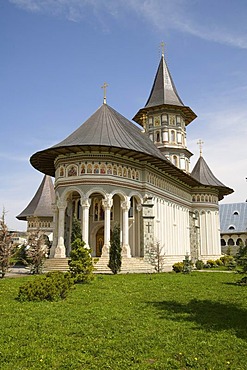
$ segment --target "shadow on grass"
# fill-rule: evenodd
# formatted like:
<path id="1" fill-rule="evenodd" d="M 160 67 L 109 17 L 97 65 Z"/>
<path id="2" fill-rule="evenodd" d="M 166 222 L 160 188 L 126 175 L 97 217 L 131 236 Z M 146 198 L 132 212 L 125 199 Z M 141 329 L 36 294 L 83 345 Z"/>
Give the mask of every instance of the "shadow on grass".
<path id="1" fill-rule="evenodd" d="M 194 322 L 197 326 L 206 330 L 207 331 L 218 331 L 229 330 L 233 331 L 236 336 L 247 341 L 247 329 L 246 325 L 247 319 L 247 310 L 244 309 L 233 304 L 221 303 L 208 300 L 198 300 L 194 299 L 187 303 L 180 303 L 176 301 L 148 302 L 156 308 L 161 311 L 161 318 L 175 321 Z"/>

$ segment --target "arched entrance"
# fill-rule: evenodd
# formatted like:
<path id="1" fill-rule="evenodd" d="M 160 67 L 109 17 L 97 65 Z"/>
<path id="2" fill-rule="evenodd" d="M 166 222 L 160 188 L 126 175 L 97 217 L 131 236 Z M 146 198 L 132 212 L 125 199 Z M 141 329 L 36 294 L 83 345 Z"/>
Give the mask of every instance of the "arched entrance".
<path id="1" fill-rule="evenodd" d="M 101 227 L 96 234 L 96 257 L 100 257 L 102 253 L 102 249 L 104 244 L 104 227 Z"/>

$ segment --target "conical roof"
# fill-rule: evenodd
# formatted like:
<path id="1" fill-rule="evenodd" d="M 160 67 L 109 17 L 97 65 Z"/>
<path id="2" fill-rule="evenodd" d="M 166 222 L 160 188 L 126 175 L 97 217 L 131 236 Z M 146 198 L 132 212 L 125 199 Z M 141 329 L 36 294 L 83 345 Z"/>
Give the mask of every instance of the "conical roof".
<path id="1" fill-rule="evenodd" d="M 154 81 L 151 91 L 150 95 L 145 106 L 146 107 L 152 107 L 161 105 L 166 104 L 170 105 L 185 106 L 179 96 L 172 78 L 165 60 L 164 56 L 162 55 L 158 68 Z"/>
<path id="2" fill-rule="evenodd" d="M 64 140 L 50 148 L 36 153 L 30 159 L 32 165 L 37 169 L 54 177 L 55 172 L 54 163 L 55 158 L 60 154 L 74 153 L 89 150 L 96 150 L 105 147 L 114 152 L 124 151 L 130 154 L 133 152 L 143 154 L 164 160 L 165 158 L 162 154 L 151 141 L 138 127 L 112 108 L 106 104 L 103 104 L 92 116 L 75 131 Z"/>
<path id="3" fill-rule="evenodd" d="M 175 110 L 180 111 L 184 114 L 186 126 L 197 117 L 195 113 L 191 110 L 191 108 L 184 105 L 178 93 L 169 70 L 167 64 L 165 60 L 164 55 L 162 55 L 156 74 L 152 88 L 148 99 L 146 104 L 144 108 L 140 109 L 133 119 L 135 121 L 141 125 L 143 124 L 143 113 L 144 115 L 153 108 L 157 107 L 164 108 L 164 107 Z"/>
<path id="4" fill-rule="evenodd" d="M 36 193 L 31 201 L 28 205 L 16 218 L 20 220 L 24 220 L 26 221 L 28 217 L 52 217 L 53 215 L 52 208 L 52 204 L 55 200 L 55 193 L 53 183 L 51 177 L 47 175 L 45 175 Z"/>
<path id="5" fill-rule="evenodd" d="M 202 156 L 200 156 L 191 173 L 191 176 L 199 182 L 204 185 L 208 185 L 210 186 L 217 187 L 220 191 L 221 193 L 225 195 L 230 194 L 234 191 L 233 190 L 227 187 L 215 177 L 206 162 Z"/>

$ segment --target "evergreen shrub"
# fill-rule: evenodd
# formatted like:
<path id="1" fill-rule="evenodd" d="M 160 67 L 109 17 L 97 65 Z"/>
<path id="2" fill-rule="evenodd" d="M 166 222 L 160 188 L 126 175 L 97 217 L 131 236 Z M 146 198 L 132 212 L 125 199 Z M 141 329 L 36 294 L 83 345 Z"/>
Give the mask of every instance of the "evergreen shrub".
<path id="1" fill-rule="evenodd" d="M 217 267 L 217 264 L 215 260 L 207 260 L 207 264 L 211 266 L 209 267 L 212 268 Z"/>
<path id="2" fill-rule="evenodd" d="M 69 273 L 64 273 L 59 271 L 57 272 L 50 272 L 43 276 L 36 277 L 34 281 L 25 284 L 19 287 L 18 300 L 22 302 L 25 301 L 45 301 L 43 300 L 52 301 L 56 301 L 60 299 L 65 299 L 74 282 Z"/>
<path id="3" fill-rule="evenodd" d="M 221 259 L 218 259 L 214 262 L 216 262 L 217 266 L 223 266 L 223 263 Z"/>
<path id="4" fill-rule="evenodd" d="M 198 260 L 195 262 L 195 266 L 197 270 L 202 270 L 204 266 L 204 262 L 202 260 Z"/>
<path id="5" fill-rule="evenodd" d="M 77 238 L 71 245 L 70 259 L 69 264 L 69 268 L 71 275 L 76 283 L 87 283 L 93 280 L 94 279 L 93 270 L 94 270 L 93 261 L 90 253 L 90 249 L 86 248 L 85 247 L 85 242 Z"/>
<path id="6" fill-rule="evenodd" d="M 116 224 L 115 224 L 113 229 L 112 236 L 110 242 L 110 246 L 109 261 L 108 266 L 114 274 L 117 274 L 121 269 L 122 260 L 121 253 L 120 233 L 120 226 Z"/>
<path id="7" fill-rule="evenodd" d="M 174 263 L 172 267 L 173 268 L 173 272 L 174 271 L 177 273 L 182 272 L 184 267 L 184 263 L 182 262 L 176 262 L 178 263 Z"/>

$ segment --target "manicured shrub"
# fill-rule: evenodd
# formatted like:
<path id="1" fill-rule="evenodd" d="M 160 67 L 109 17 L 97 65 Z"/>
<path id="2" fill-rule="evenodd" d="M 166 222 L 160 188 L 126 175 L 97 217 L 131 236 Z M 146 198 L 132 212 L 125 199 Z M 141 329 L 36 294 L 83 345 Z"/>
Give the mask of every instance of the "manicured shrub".
<path id="1" fill-rule="evenodd" d="M 221 259 L 219 259 L 215 260 L 215 261 L 218 267 L 219 266 L 223 266 L 223 263 Z"/>
<path id="2" fill-rule="evenodd" d="M 184 263 L 182 262 L 176 262 L 178 263 L 174 263 L 172 267 L 173 269 L 176 273 L 182 272 L 184 267 Z"/>
<path id="3" fill-rule="evenodd" d="M 208 266 L 209 264 L 211 268 L 217 267 L 217 264 L 215 260 L 208 260 L 207 262 Z"/>
<path id="4" fill-rule="evenodd" d="M 202 270 L 204 266 L 204 262 L 201 260 L 197 260 L 195 264 L 196 269 L 198 270 Z"/>
<path id="5" fill-rule="evenodd" d="M 90 249 L 86 248 L 85 247 L 85 242 L 78 238 L 72 243 L 71 248 L 69 266 L 69 268 L 71 275 L 76 283 L 87 283 L 94 279 L 93 271 L 94 269 L 92 258 L 90 253 Z"/>
<path id="6" fill-rule="evenodd" d="M 64 273 L 59 271 L 57 272 L 50 272 L 43 276 L 36 277 L 34 281 L 26 283 L 19 288 L 18 299 L 20 301 L 45 301 L 43 300 L 52 301 L 56 301 L 60 299 L 63 299 L 67 297 L 69 291 L 74 283 L 74 282 L 69 273 Z"/>
<path id="7" fill-rule="evenodd" d="M 189 255 L 186 255 L 184 260 L 183 261 L 183 268 L 182 272 L 185 274 L 189 274 L 191 272 L 193 265 L 192 261 L 189 259 Z"/>
<path id="8" fill-rule="evenodd" d="M 120 233 L 120 226 L 116 224 L 113 229 L 112 236 L 110 241 L 110 245 L 109 260 L 108 266 L 114 274 L 117 274 L 121 269 L 122 260 L 121 253 Z"/>
<path id="9" fill-rule="evenodd" d="M 225 267 L 226 266 L 230 263 L 229 262 L 234 260 L 234 257 L 233 256 L 225 255 L 221 257 L 220 258 L 220 259 Z"/>

